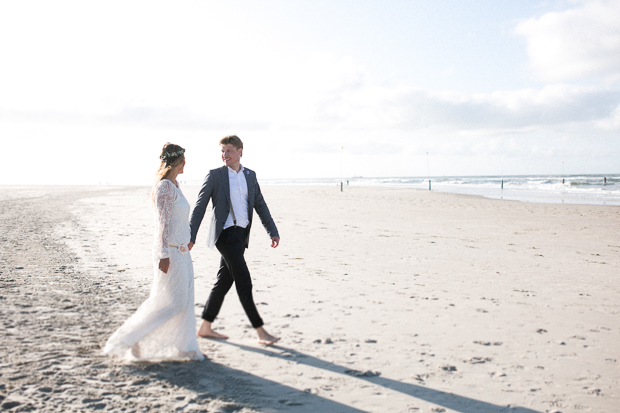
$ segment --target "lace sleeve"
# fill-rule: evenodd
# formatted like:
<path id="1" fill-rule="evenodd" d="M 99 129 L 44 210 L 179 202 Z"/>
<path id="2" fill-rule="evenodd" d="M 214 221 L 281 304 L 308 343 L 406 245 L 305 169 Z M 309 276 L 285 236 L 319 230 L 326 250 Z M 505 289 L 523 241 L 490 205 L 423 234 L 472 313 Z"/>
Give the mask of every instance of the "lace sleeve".
<path id="1" fill-rule="evenodd" d="M 155 249 L 160 259 L 169 258 L 169 245 L 170 224 L 172 216 L 174 203 L 176 196 L 175 188 L 173 183 L 167 180 L 163 180 L 158 183 L 155 194 L 157 225 L 155 240 Z"/>

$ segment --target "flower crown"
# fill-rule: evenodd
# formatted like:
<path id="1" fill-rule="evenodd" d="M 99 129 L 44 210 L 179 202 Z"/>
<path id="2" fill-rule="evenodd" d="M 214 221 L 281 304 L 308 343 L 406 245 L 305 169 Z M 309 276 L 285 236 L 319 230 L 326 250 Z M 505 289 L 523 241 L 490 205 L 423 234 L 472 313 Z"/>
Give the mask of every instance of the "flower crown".
<path id="1" fill-rule="evenodd" d="M 185 152 L 185 149 L 181 148 L 179 151 L 175 152 L 164 152 L 164 154 L 160 156 L 160 158 L 162 161 L 167 159 L 168 158 L 169 158 L 181 155 Z"/>

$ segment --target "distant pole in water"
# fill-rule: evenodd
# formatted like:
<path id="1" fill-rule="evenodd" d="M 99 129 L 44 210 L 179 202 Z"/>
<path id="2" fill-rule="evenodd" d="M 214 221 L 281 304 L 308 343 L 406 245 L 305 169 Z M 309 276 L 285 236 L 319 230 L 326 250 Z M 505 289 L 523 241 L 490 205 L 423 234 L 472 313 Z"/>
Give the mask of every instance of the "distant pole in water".
<path id="1" fill-rule="evenodd" d="M 607 181 L 605 176 L 604 179 L 604 185 L 606 185 L 606 181 Z"/>
<path id="2" fill-rule="evenodd" d="M 503 163 L 502 161 L 501 168 L 501 188 L 503 191 Z"/>
<path id="3" fill-rule="evenodd" d="M 562 181 L 563 185 L 565 183 L 564 174 L 564 161 L 562 161 Z"/>

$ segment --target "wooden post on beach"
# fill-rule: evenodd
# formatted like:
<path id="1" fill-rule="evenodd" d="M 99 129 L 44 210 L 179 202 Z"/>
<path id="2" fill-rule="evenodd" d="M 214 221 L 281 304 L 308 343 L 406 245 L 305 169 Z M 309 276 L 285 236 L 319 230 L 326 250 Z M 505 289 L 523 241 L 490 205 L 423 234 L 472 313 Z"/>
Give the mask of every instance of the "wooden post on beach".
<path id="1" fill-rule="evenodd" d="M 429 178 L 429 190 L 431 190 L 431 181 Z"/>
<path id="2" fill-rule="evenodd" d="M 343 182 L 340 183 L 341 188 L 341 192 L 343 192 Z"/>
<path id="3" fill-rule="evenodd" d="M 502 160 L 501 169 L 501 189 L 503 192 L 503 163 L 504 163 Z"/>

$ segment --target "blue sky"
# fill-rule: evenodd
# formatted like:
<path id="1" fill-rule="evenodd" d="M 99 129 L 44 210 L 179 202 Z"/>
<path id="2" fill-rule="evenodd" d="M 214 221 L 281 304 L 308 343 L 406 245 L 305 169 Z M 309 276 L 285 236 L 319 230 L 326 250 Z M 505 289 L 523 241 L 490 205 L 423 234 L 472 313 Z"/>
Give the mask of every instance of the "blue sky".
<path id="1" fill-rule="evenodd" d="M 344 176 L 426 176 L 428 156 L 431 175 L 548 174 L 565 173 L 620 173 L 620 5 L 619 1 L 327 1 L 33 2 L 0 2 L 0 137 L 4 148 L 17 148 L 19 155 L 6 160 L 12 173 L 1 177 L 0 183 L 150 183 L 162 144 L 170 140 L 187 148 L 186 179 L 201 179 L 209 169 L 220 165 L 218 138 L 236 132 L 245 142 L 243 163 L 265 178 L 339 177 L 342 166 Z"/>

